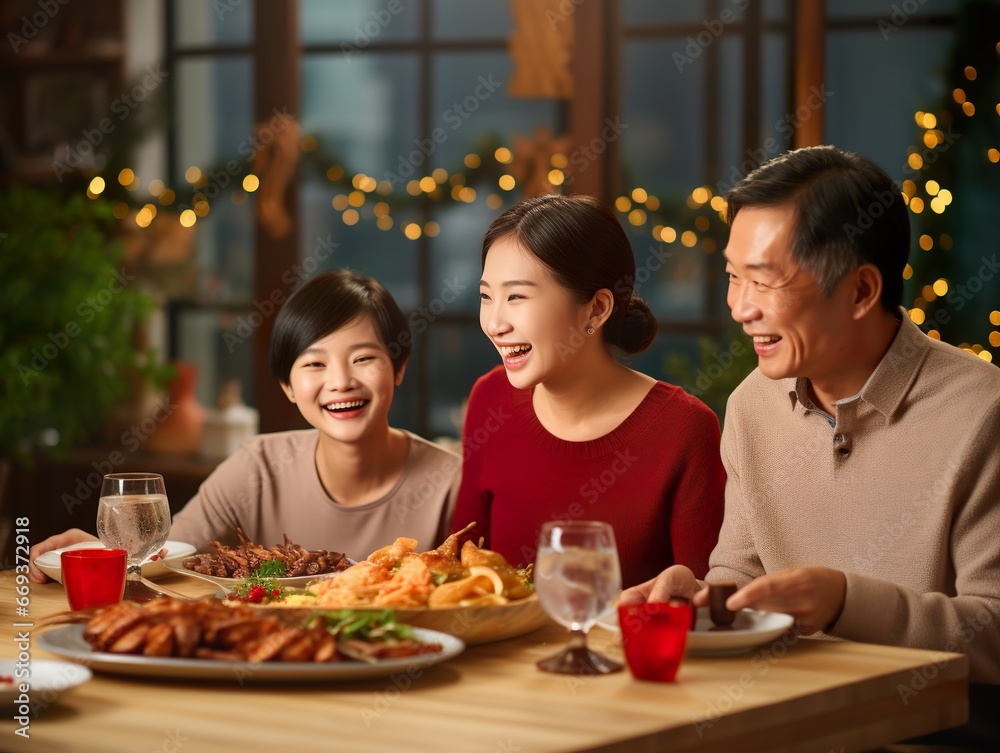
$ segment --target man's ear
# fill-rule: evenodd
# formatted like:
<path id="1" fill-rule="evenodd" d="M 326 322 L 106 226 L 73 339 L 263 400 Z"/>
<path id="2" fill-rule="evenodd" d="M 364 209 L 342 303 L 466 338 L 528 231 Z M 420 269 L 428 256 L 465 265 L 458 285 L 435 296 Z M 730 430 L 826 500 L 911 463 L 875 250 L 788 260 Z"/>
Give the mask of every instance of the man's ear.
<path id="1" fill-rule="evenodd" d="M 864 263 L 853 273 L 855 278 L 853 296 L 854 319 L 859 320 L 868 315 L 872 309 L 880 305 L 883 288 L 883 282 L 881 273 L 875 265 L 870 263 Z"/>
<path id="2" fill-rule="evenodd" d="M 407 361 L 404 361 L 399 368 L 398 372 L 395 375 L 394 383 L 396 387 L 400 386 L 403 380 L 405 373 L 406 368 L 408 364 L 408 358 Z"/>
<path id="3" fill-rule="evenodd" d="M 283 381 L 280 381 L 279 383 L 286 396 L 290 402 L 294 404 L 296 402 L 293 390 L 290 384 Z"/>

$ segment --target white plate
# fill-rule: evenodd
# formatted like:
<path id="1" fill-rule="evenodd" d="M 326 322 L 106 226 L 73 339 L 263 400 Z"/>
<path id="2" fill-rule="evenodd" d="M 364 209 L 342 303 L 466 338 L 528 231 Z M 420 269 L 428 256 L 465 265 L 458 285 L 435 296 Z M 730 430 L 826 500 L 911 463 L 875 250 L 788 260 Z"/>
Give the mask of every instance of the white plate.
<path id="1" fill-rule="evenodd" d="M 697 610 L 695 629 L 688 632 L 685 652 L 695 654 L 735 653 L 743 652 L 778 638 L 793 625 L 794 619 L 789 615 L 781 613 L 773 613 L 743 608 L 738 614 L 732 630 L 715 630 L 707 607 L 702 607 Z M 620 632 L 617 609 L 606 611 L 599 619 L 597 624 L 611 631 Z"/>
<path id="2" fill-rule="evenodd" d="M 417 628 L 413 629 L 414 636 L 424 642 L 440 643 L 443 649 L 440 653 L 381 660 L 373 664 L 351 660 L 324 663 L 304 662 L 234 662 L 198 659 L 164 658 L 94 652 L 83 636 L 84 624 L 55 628 L 36 637 L 36 644 L 47 651 L 87 665 L 95 670 L 118 674 L 173 678 L 227 680 L 242 684 L 246 682 L 317 681 L 335 682 L 378 678 L 445 661 L 461 653 L 466 648 L 462 641 L 448 634 Z"/>
<path id="3" fill-rule="evenodd" d="M 43 708 L 54 701 L 57 696 L 91 679 L 93 673 L 85 667 L 68 662 L 33 659 L 29 662 L 30 678 L 18 678 L 16 674 L 18 670 L 15 659 L 0 659 L 0 675 L 14 678 L 13 684 L 0 683 L 0 703 L 7 704 L 14 703 L 20 695 L 20 683 L 26 683 L 31 686 L 27 693 L 30 699 L 29 705 L 33 711 L 37 708 Z M 20 716 L 16 705 L 13 710 Z"/>
<path id="4" fill-rule="evenodd" d="M 182 556 L 170 556 L 163 562 L 163 566 L 168 570 L 184 575 L 212 582 L 224 588 L 228 593 L 244 582 L 246 578 L 231 578 L 209 575 L 193 571 L 183 565 L 183 561 L 193 553 L 188 553 Z M 293 588 L 305 588 L 309 583 L 338 575 L 339 572 L 292 577 L 272 578 L 280 587 Z"/>
<path id="5" fill-rule="evenodd" d="M 85 541 L 67 547 L 46 552 L 35 558 L 34 562 L 48 577 L 62 584 L 61 563 L 60 556 L 61 552 L 74 549 L 91 548 L 107 548 L 101 541 Z M 153 560 L 148 557 L 142 564 L 142 576 L 148 579 L 154 578 L 169 574 L 164 559 Z M 168 551 L 167 557 L 188 557 L 197 550 L 193 545 L 185 542 L 167 540 L 164 546 Z"/>

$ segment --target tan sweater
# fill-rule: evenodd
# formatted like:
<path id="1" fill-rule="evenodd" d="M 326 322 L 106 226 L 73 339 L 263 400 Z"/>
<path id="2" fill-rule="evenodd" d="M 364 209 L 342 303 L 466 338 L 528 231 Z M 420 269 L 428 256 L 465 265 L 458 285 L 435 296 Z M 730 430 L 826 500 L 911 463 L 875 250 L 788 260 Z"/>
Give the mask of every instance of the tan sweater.
<path id="1" fill-rule="evenodd" d="M 235 529 L 239 525 L 252 541 L 266 545 L 281 543 L 286 532 L 292 541 L 309 549 L 339 550 L 355 560 L 363 560 L 374 550 L 390 544 L 400 535 L 417 539 L 419 551 L 435 547 L 449 532 L 461 465 L 459 456 L 410 433 L 409 453 L 402 476 L 393 489 L 381 499 L 364 505 L 347 507 L 334 502 L 322 487 L 314 461 L 318 435 L 316 429 L 258 435 L 244 442 L 239 451 L 222 463 L 203 483 L 198 492 L 174 518 L 170 539 L 190 542 L 200 549 L 215 538 L 231 544 L 235 539 Z"/>
<path id="2" fill-rule="evenodd" d="M 728 474 L 725 516 L 707 580 L 733 579 L 743 584 L 759 575 L 797 566 L 827 566 L 847 573 L 846 605 L 830 634 L 851 640 L 966 653 L 970 658 L 970 680 L 1000 684 L 1000 381 L 1000 369 L 968 353 L 928 338 L 906 316 L 890 349 L 858 396 L 837 402 L 834 428 L 808 401 L 805 380 L 770 380 L 755 370 L 730 397 L 722 440 L 722 456 Z"/>

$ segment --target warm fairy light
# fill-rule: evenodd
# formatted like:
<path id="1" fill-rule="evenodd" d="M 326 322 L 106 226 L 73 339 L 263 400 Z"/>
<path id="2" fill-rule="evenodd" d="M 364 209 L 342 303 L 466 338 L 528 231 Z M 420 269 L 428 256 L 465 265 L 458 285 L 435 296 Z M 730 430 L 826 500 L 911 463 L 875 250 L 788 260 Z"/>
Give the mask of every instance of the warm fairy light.
<path id="1" fill-rule="evenodd" d="M 949 234 L 942 234 L 939 238 L 939 244 L 943 250 L 951 250 L 953 246 L 953 241 Z"/>
<path id="2" fill-rule="evenodd" d="M 185 172 L 185 180 L 192 185 L 196 184 L 202 180 L 203 176 L 201 169 L 196 166 L 190 166 Z"/>
<path id="3" fill-rule="evenodd" d="M 963 104 L 966 100 L 966 94 L 963 89 L 959 88 L 955 88 L 952 93 L 954 101 L 958 104 Z"/>
<path id="4" fill-rule="evenodd" d="M 933 283 L 933 292 L 939 297 L 943 297 L 948 293 L 949 287 L 947 280 L 940 278 Z"/>
<path id="5" fill-rule="evenodd" d="M 375 204 L 373 210 L 375 217 L 380 217 L 388 215 L 390 210 L 390 206 L 385 202 L 379 202 Z"/>
<path id="6" fill-rule="evenodd" d="M 175 193 L 172 189 L 166 188 L 158 195 L 158 199 L 162 206 L 167 206 L 171 205 L 174 201 L 176 197 Z"/>
<path id="7" fill-rule="evenodd" d="M 415 240 L 419 239 L 422 233 L 421 227 L 417 224 L 411 222 L 406 225 L 404 229 L 404 233 L 407 238 L 411 240 Z"/>
<path id="8" fill-rule="evenodd" d="M 933 239 L 928 234 L 922 234 L 919 239 L 919 245 L 922 250 L 927 251 L 931 250 L 933 247 Z"/>
<path id="9" fill-rule="evenodd" d="M 945 201 L 939 196 L 934 198 L 929 202 L 929 206 L 932 211 L 937 214 L 943 214 L 945 210 L 947 205 Z"/>
<path id="10" fill-rule="evenodd" d="M 1000 162 L 1000 152 L 995 148 L 990 148 L 987 153 L 987 156 L 990 162 L 996 163 Z"/>
<path id="11" fill-rule="evenodd" d="M 493 210 L 497 210 L 501 208 L 503 204 L 503 200 L 501 196 L 495 193 L 491 193 L 486 199 L 486 203 L 489 208 Z"/>
<path id="12" fill-rule="evenodd" d="M 711 199 L 710 204 L 711 208 L 717 212 L 723 212 L 726 207 L 726 203 L 725 199 L 721 196 L 715 196 Z"/>
<path id="13" fill-rule="evenodd" d="M 348 204 L 353 207 L 361 207 L 365 202 L 366 198 L 364 193 L 359 190 L 354 190 L 348 196 Z"/>
<path id="14" fill-rule="evenodd" d="M 197 222 L 197 216 L 193 210 L 189 209 L 186 209 L 180 213 L 179 220 L 180 224 L 185 227 L 191 227 Z"/>
<path id="15" fill-rule="evenodd" d="M 903 271 L 902 276 L 904 280 L 908 280 L 912 278 L 913 270 L 910 264 L 906 264 Z"/>
<path id="16" fill-rule="evenodd" d="M 1000 104 L 999 102 L 996 106 L 996 110 L 998 115 L 1000 115 Z"/>
<path id="17" fill-rule="evenodd" d="M 928 195 L 933 196 L 937 195 L 940 189 L 940 186 L 938 182 L 934 180 L 928 180 L 925 184 L 925 190 Z"/>
<path id="18" fill-rule="evenodd" d="M 653 195 L 649 195 L 645 202 L 647 208 L 651 211 L 656 211 L 660 208 L 661 204 L 659 198 Z"/>
<path id="19" fill-rule="evenodd" d="M 343 211 L 348 208 L 349 204 L 347 195 L 339 194 L 332 198 L 332 205 L 335 210 L 339 211 Z"/>
<path id="20" fill-rule="evenodd" d="M 902 193 L 909 197 L 914 195 L 916 191 L 916 184 L 911 179 L 907 179 L 903 181 L 902 188 Z"/>
<path id="21" fill-rule="evenodd" d="M 511 175 L 507 174 L 502 174 L 498 180 L 498 184 L 501 189 L 505 191 L 511 191 L 515 186 L 515 179 Z"/>
<path id="22" fill-rule="evenodd" d="M 153 216 L 147 207 L 144 207 L 138 211 L 135 218 L 135 222 L 139 227 L 144 228 L 148 227 L 152 223 Z"/>
<path id="23" fill-rule="evenodd" d="M 509 163 L 512 159 L 512 154 L 509 148 L 504 147 L 500 147 L 495 150 L 494 155 L 495 161 L 505 164 Z"/>
<path id="24" fill-rule="evenodd" d="M 707 217 L 703 216 L 698 216 L 695 220 L 695 228 L 701 232 L 705 232 L 709 230 L 710 223 Z"/>
<path id="25" fill-rule="evenodd" d="M 440 228 L 439 224 L 433 221 L 429 221 L 424 226 L 423 231 L 425 235 L 432 238 L 438 236 L 440 232 Z"/>
<path id="26" fill-rule="evenodd" d="M 989 335 L 989 341 L 991 346 L 996 347 L 1000 347 L 1000 331 L 993 330 Z"/>
<path id="27" fill-rule="evenodd" d="M 980 358 L 987 362 L 992 362 L 992 354 L 988 351 L 984 349 L 977 354 L 979 358 Z"/>
<path id="28" fill-rule="evenodd" d="M 669 226 L 665 226 L 661 232 L 660 236 L 661 240 L 667 243 L 672 243 L 676 241 L 677 237 L 677 233 L 675 229 Z"/>
<path id="29" fill-rule="evenodd" d="M 101 194 L 105 189 L 106 186 L 105 181 L 102 177 L 98 176 L 92 179 L 89 185 L 88 190 L 96 196 Z"/>
<path id="30" fill-rule="evenodd" d="M 150 195 L 154 197 L 158 197 L 163 191 L 165 186 L 162 180 L 158 179 L 154 179 L 149 183 L 148 188 Z"/>
<path id="31" fill-rule="evenodd" d="M 478 155 L 474 154 L 467 154 L 464 159 L 464 163 L 468 168 L 473 169 L 478 168 L 481 164 L 481 159 Z"/>
<path id="32" fill-rule="evenodd" d="M 550 159 L 550 164 L 557 169 L 564 170 L 568 165 L 568 159 L 565 154 L 559 153 L 554 153 Z"/>
<path id="33" fill-rule="evenodd" d="M 940 341 L 941 339 L 940 333 L 936 330 L 932 329 L 933 330 L 928 331 L 927 336 L 932 339 Z"/>
<path id="34" fill-rule="evenodd" d="M 968 80 L 973 81 L 977 79 L 977 73 L 976 69 L 972 66 L 966 66 L 964 70 L 964 75 Z"/>
<path id="35" fill-rule="evenodd" d="M 699 206 L 710 200 L 711 195 L 710 191 L 705 187 L 698 187 L 692 191 L 691 197 Z"/>
<path id="36" fill-rule="evenodd" d="M 465 185 L 466 180 L 464 175 L 460 173 L 456 173 L 450 176 L 449 183 L 453 186 L 460 186 Z"/>
<path id="37" fill-rule="evenodd" d="M 547 176 L 548 182 L 554 186 L 558 186 L 563 184 L 565 180 L 565 175 L 560 169 L 553 169 L 548 172 Z"/>
<path id="38" fill-rule="evenodd" d="M 964 114 L 971 117 L 975 112 L 975 106 L 970 102 L 968 101 L 962 104 L 962 110 Z"/>
<path id="39" fill-rule="evenodd" d="M 919 197 L 910 198 L 909 207 L 914 213 L 918 214 L 923 211 L 924 204 L 923 200 Z"/>
<path id="40" fill-rule="evenodd" d="M 208 202 L 203 199 L 194 203 L 193 209 L 195 213 L 198 217 L 203 217 L 207 215 L 210 210 L 210 206 Z"/>
<path id="41" fill-rule="evenodd" d="M 693 231 L 687 230 L 682 233 L 681 238 L 681 243 L 686 247 L 693 247 L 697 242 L 697 236 Z"/>
<path id="42" fill-rule="evenodd" d="M 358 212 L 354 209 L 349 209 L 344 211 L 342 215 L 342 219 L 345 224 L 349 226 L 352 226 L 358 223 L 360 217 Z"/>
<path id="43" fill-rule="evenodd" d="M 336 181 L 340 180 L 344 176 L 344 172 L 343 168 L 337 165 L 332 165 L 327 169 L 326 174 L 327 179 L 331 181 Z"/>
<path id="44" fill-rule="evenodd" d="M 459 185 L 456 185 L 451 189 L 450 194 L 454 201 L 460 201 L 461 191 L 463 186 Z"/>
<path id="45" fill-rule="evenodd" d="M 628 222 L 634 226 L 640 226 L 646 223 L 647 215 L 642 209 L 633 209 L 628 216 Z"/>
<path id="46" fill-rule="evenodd" d="M 251 173 L 245 176 L 242 182 L 243 189 L 248 193 L 253 193 L 258 189 L 260 184 L 259 179 L 256 175 Z"/>
<path id="47" fill-rule="evenodd" d="M 951 204 L 953 200 L 953 196 L 951 191 L 947 189 L 941 189 L 937 195 L 946 206 Z"/>
<path id="48" fill-rule="evenodd" d="M 385 231 L 391 229 L 393 222 L 392 218 L 387 215 L 378 218 L 376 222 L 376 226 L 381 230 Z"/>
<path id="49" fill-rule="evenodd" d="M 922 140 L 924 144 L 927 148 L 931 149 L 935 148 L 938 142 L 936 134 L 934 131 L 928 131 L 924 133 Z"/>
<path id="50" fill-rule="evenodd" d="M 434 191 L 437 186 L 437 182 L 433 179 L 435 178 L 428 176 L 424 176 L 426 177 L 421 178 L 419 182 L 420 189 L 424 192 L 427 193 Z"/>
<path id="51" fill-rule="evenodd" d="M 918 309 L 922 311 L 926 309 L 927 305 L 927 302 L 922 296 L 915 299 L 914 304 L 914 308 Z"/>
<path id="52" fill-rule="evenodd" d="M 931 113 L 926 113 L 923 118 L 923 122 L 921 124 L 924 128 L 931 129 L 935 128 L 937 123 L 936 116 Z"/>
<path id="53" fill-rule="evenodd" d="M 420 182 L 416 180 L 412 180 L 407 183 L 406 188 L 407 193 L 413 196 L 418 196 L 421 192 Z"/>
<path id="54" fill-rule="evenodd" d="M 135 173 L 129 168 L 123 168 L 118 175 L 118 182 L 123 186 L 128 186 L 135 182 Z"/>
<path id="55" fill-rule="evenodd" d="M 920 325 L 924 323 L 926 317 L 924 312 L 919 309 L 915 308 L 908 311 L 909 315 L 911 319 L 915 324 Z"/>
<path id="56" fill-rule="evenodd" d="M 1000 310 L 995 310 L 990 313 L 989 318 L 990 323 L 996 326 L 1000 326 Z"/>
<path id="57" fill-rule="evenodd" d="M 919 153 L 911 153 L 908 158 L 908 163 L 911 168 L 915 170 L 920 170 L 923 164 L 923 160 Z"/>
<path id="58" fill-rule="evenodd" d="M 462 187 L 459 191 L 459 199 L 464 202 L 469 203 L 474 202 L 477 196 L 477 192 L 471 187 Z"/>
<path id="59" fill-rule="evenodd" d="M 392 184 L 387 180 L 381 180 L 376 183 L 376 192 L 381 196 L 387 196 L 392 193 Z"/>
<path id="60" fill-rule="evenodd" d="M 366 193 L 370 193 L 376 190 L 378 183 L 375 178 L 368 176 L 361 183 L 360 190 Z M 390 188 L 391 190 L 391 183 Z"/>
<path id="61" fill-rule="evenodd" d="M 626 196 L 619 196 L 615 201 L 615 207 L 619 212 L 623 213 L 628 212 L 631 208 L 631 203 L 630 199 Z"/>
<path id="62" fill-rule="evenodd" d="M 359 190 L 367 176 L 362 173 L 358 173 L 353 176 L 351 182 L 352 187 Z"/>
<path id="63" fill-rule="evenodd" d="M 631 193 L 631 197 L 634 202 L 639 203 L 645 203 L 648 197 L 648 193 L 645 189 L 636 187 Z"/>
<path id="64" fill-rule="evenodd" d="M 316 151 L 319 145 L 317 138 L 312 135 L 305 135 L 300 141 L 300 148 L 306 152 L 312 152 Z"/>
<path id="65" fill-rule="evenodd" d="M 443 168 L 437 168 L 432 172 L 432 176 L 436 183 L 441 184 L 445 183 L 448 179 L 448 172 Z"/>
<path id="66" fill-rule="evenodd" d="M 925 113 L 922 111 L 917 111 L 914 116 L 915 121 L 917 125 L 922 127 L 923 125 Z"/>
<path id="67" fill-rule="evenodd" d="M 113 215 L 118 219 L 124 219 L 127 215 L 129 211 L 128 205 L 123 202 L 118 202 L 113 209 Z"/>
<path id="68" fill-rule="evenodd" d="M 924 299 L 928 302 L 934 301 L 938 297 L 931 285 L 925 285 L 921 290 L 921 294 Z"/>

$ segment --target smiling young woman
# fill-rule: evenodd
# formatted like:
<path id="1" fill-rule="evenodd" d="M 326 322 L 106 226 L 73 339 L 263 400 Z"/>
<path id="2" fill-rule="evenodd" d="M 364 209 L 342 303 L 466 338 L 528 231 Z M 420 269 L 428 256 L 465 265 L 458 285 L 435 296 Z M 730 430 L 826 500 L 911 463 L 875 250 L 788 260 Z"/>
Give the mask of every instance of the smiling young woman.
<path id="1" fill-rule="evenodd" d="M 716 417 L 703 403 L 676 387 L 630 369 L 615 360 L 612 347 L 631 355 L 646 349 L 656 336 L 657 324 L 648 306 L 634 291 L 635 261 L 628 239 L 612 212 L 594 198 L 552 196 L 524 200 L 497 217 L 485 235 L 482 252 L 481 327 L 498 351 L 503 364 L 478 380 L 470 395 L 463 435 L 463 471 L 454 528 L 477 521 L 476 535 L 512 562 L 533 562 L 541 523 L 553 519 L 594 519 L 609 522 L 615 530 L 625 585 L 636 584 L 676 561 L 704 573 L 722 521 L 724 474 L 719 453 L 720 430 Z"/>

